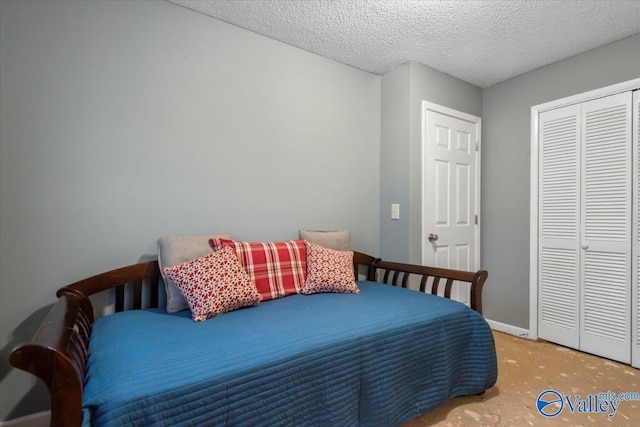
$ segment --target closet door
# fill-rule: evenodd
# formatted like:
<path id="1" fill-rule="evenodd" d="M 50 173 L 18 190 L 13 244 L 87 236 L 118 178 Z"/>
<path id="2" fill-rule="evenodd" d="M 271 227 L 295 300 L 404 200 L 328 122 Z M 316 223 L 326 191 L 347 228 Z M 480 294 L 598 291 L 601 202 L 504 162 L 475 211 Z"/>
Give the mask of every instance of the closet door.
<path id="1" fill-rule="evenodd" d="M 631 357 L 631 188 L 631 91 L 583 103 L 581 107 L 582 160 L 581 235 L 581 263 L 582 283 L 580 297 L 580 350 L 628 363 Z"/>
<path id="2" fill-rule="evenodd" d="M 540 172 L 539 177 L 539 210 L 538 299 L 539 303 L 538 324 L 538 333 L 541 338 L 574 348 L 579 348 L 579 258 L 580 252 L 579 231 L 580 181 L 579 165 L 580 121 L 580 105 L 573 105 L 541 113 L 539 119 Z"/>
<path id="3" fill-rule="evenodd" d="M 633 297 L 632 304 L 632 359 L 631 364 L 635 367 L 640 368 L 640 287 L 639 283 L 640 279 L 640 89 L 633 92 L 633 108 L 632 120 L 633 124 L 632 141 L 633 186 L 632 195 L 633 202 L 632 223 L 632 231 L 631 238 L 633 242 L 632 249 L 632 293 Z"/>

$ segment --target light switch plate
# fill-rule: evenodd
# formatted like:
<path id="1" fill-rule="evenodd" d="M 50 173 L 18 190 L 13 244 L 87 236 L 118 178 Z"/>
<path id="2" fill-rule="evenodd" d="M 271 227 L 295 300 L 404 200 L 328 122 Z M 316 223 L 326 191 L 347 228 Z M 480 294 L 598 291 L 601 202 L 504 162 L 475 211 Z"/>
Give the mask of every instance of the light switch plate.
<path id="1" fill-rule="evenodd" d="M 391 207 L 391 219 L 396 220 L 398 220 L 400 216 L 400 208 L 399 204 L 392 204 Z"/>

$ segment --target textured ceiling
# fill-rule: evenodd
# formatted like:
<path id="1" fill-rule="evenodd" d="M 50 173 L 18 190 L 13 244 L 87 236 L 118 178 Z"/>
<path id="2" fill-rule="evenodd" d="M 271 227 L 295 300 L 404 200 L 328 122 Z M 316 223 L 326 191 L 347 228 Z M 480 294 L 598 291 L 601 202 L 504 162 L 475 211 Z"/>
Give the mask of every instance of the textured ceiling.
<path id="1" fill-rule="evenodd" d="M 615 1 L 611 0 L 486 0 L 480 1 L 434 0 L 213 0 L 168 0 L 180 5 L 274 39 L 375 74 L 383 74 L 410 59 L 481 87 L 485 87 L 537 68 L 629 36 L 640 33 L 640 0 Z"/>

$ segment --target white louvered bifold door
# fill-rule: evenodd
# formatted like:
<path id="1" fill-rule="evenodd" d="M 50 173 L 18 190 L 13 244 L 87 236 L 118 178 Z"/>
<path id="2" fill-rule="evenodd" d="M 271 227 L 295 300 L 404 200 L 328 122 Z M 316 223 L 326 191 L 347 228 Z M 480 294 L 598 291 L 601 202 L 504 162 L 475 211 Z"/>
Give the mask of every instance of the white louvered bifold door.
<path id="1" fill-rule="evenodd" d="M 579 237 L 580 175 L 579 171 L 580 105 L 574 105 L 541 113 L 539 119 L 539 142 L 540 162 L 539 185 L 539 252 L 538 291 L 539 295 L 538 332 L 541 338 L 575 348 L 579 347 Z"/>
<path id="2" fill-rule="evenodd" d="M 632 120 L 633 124 L 632 141 L 633 186 L 632 195 L 633 205 L 632 218 L 632 270 L 631 268 L 632 280 L 632 358 L 631 365 L 640 369 L 640 287 L 639 283 L 640 279 L 640 90 L 633 91 L 633 107 Z"/>
<path id="3" fill-rule="evenodd" d="M 581 104 L 582 166 L 581 225 L 581 276 L 582 280 L 580 298 L 581 313 L 580 320 L 580 350 L 617 360 L 626 363 L 630 363 L 631 333 L 631 219 L 631 91 L 598 99 Z"/>

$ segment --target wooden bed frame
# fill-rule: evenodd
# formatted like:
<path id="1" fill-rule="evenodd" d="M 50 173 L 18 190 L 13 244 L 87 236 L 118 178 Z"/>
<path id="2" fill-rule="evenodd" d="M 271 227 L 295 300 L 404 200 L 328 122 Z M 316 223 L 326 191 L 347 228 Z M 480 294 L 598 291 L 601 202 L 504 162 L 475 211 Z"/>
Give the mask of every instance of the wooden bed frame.
<path id="1" fill-rule="evenodd" d="M 15 367 L 31 373 L 41 379 L 48 387 L 51 400 L 51 426 L 80 426 L 82 422 L 82 397 L 87 359 L 87 352 L 95 310 L 88 296 L 115 288 L 115 311 L 158 307 L 159 297 L 159 287 L 163 286 L 157 261 L 150 261 L 117 269 L 88 278 L 61 288 L 57 293 L 57 300 L 32 341 L 17 346 L 10 355 L 10 363 Z M 489 274 L 484 270 L 470 272 L 383 261 L 362 253 L 354 252 L 354 271 L 365 274 L 368 280 L 404 287 L 409 287 L 411 281 L 420 279 L 419 286 L 420 291 L 437 295 L 441 285 L 444 281 L 444 297 L 450 298 L 454 281 L 470 284 L 470 307 L 482 314 L 482 288 Z M 130 308 L 125 308 L 125 294 L 131 295 Z M 148 300 L 143 303 L 143 296 Z"/>

